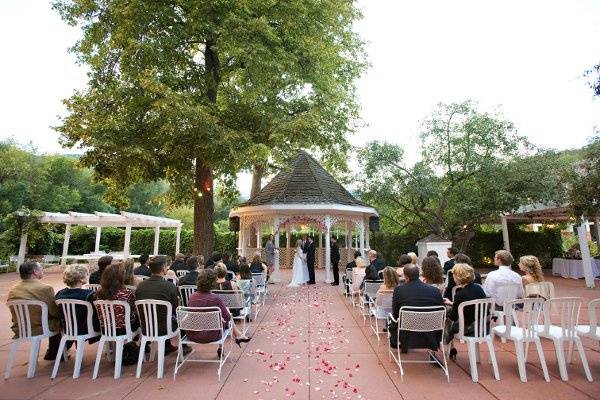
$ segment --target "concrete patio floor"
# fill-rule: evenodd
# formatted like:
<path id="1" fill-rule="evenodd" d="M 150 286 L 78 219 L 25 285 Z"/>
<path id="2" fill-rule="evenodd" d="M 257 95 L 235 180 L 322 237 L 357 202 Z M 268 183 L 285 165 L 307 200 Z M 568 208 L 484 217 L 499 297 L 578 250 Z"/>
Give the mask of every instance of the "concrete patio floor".
<path id="1" fill-rule="evenodd" d="M 459 354 L 456 362 L 449 362 L 450 384 L 440 370 L 428 364 L 407 364 L 403 383 L 397 366 L 388 360 L 386 340 L 377 341 L 369 326 L 364 324 L 360 314 L 341 293 L 341 289 L 320 283 L 314 286 L 290 289 L 283 283 L 269 286 L 270 291 L 266 305 L 250 328 L 251 342 L 240 349 L 236 346 L 228 363 L 224 366 L 221 381 L 217 381 L 216 366 L 212 364 L 192 364 L 184 367 L 173 381 L 175 355 L 166 356 L 165 379 L 156 379 L 156 363 L 145 363 L 141 379 L 135 379 L 135 366 L 124 366 L 120 380 L 113 380 L 113 365 L 103 360 L 97 381 L 91 380 L 96 344 L 87 346 L 80 379 L 72 380 L 72 361 L 62 364 L 56 380 L 49 379 L 53 363 L 40 359 L 35 378 L 26 379 L 28 348 L 24 345 L 18 353 L 10 379 L 3 382 L 0 391 L 0 399 L 178 399 L 445 399 L 600 399 L 600 344 L 584 339 L 586 353 L 595 382 L 586 381 L 579 358 L 574 355 L 574 363 L 568 367 L 569 382 L 561 381 L 552 342 L 544 340 L 543 345 L 551 379 L 549 383 L 544 381 L 535 351 L 531 349 L 527 370 L 528 383 L 521 383 L 518 374 L 514 346 L 510 343 L 494 342 L 500 370 L 500 382 L 494 379 L 483 346 L 478 383 L 471 382 L 468 359 L 464 346 L 458 345 Z M 585 304 L 591 299 L 600 297 L 600 289 L 585 289 L 583 280 L 576 281 L 553 277 L 557 296 L 582 296 Z M 6 306 L 0 308 L 0 368 L 5 368 L 11 336 L 10 315 Z M 5 303 L 8 290 L 19 279 L 16 273 L 0 275 L 0 302 Z M 60 273 L 47 273 L 44 280 L 58 289 L 63 287 Z M 424 353 L 412 350 L 406 358 L 422 358 Z M 204 346 L 208 355 L 216 357 L 215 349 Z M 581 312 L 581 322 L 587 321 L 587 308 Z M 289 279 L 290 271 L 283 271 L 284 283 Z M 318 271 L 317 280 L 323 281 L 323 271 Z M 43 343 L 41 355 L 46 350 Z"/>

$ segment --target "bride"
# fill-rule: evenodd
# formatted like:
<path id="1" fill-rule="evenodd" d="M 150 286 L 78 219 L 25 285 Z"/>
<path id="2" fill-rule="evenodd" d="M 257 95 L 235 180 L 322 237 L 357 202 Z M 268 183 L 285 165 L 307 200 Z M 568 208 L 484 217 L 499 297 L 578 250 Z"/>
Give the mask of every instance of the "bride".
<path id="1" fill-rule="evenodd" d="M 310 280 L 309 276 L 307 264 L 306 257 L 302 249 L 302 240 L 297 241 L 295 256 L 294 254 L 293 269 L 293 273 L 292 280 L 288 286 L 291 287 L 296 287 L 304 284 Z"/>

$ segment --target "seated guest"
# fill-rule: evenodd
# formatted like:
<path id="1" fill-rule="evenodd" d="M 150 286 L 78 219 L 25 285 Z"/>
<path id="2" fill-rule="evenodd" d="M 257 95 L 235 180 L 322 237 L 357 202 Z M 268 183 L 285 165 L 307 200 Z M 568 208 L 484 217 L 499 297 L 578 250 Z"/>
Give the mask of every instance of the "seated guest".
<path id="1" fill-rule="evenodd" d="M 392 305 L 394 318 L 398 319 L 401 307 L 408 306 L 420 307 L 431 306 L 443 306 L 443 299 L 438 289 L 422 282 L 419 278 L 419 268 L 415 265 L 406 265 L 403 272 L 406 280 L 405 284 L 396 287 L 393 294 L 393 301 Z M 392 347 L 397 347 L 399 344 L 404 352 L 411 348 L 426 348 L 436 352 L 442 337 L 442 332 L 423 332 L 419 333 L 403 331 L 399 332 L 400 343 L 396 343 L 399 324 L 392 323 L 389 328 L 390 334 L 390 343 Z"/>
<path id="2" fill-rule="evenodd" d="M 412 252 L 407 253 L 407 254 L 411 259 L 411 264 L 417 265 L 417 257 L 416 253 Z"/>
<path id="3" fill-rule="evenodd" d="M 444 299 L 445 304 L 452 306 L 450 313 L 448 315 L 448 319 L 452 322 L 446 336 L 446 343 L 450 343 L 455 335 L 459 330 L 459 312 L 458 310 L 461 303 L 468 301 L 482 299 L 487 297 L 482 287 L 478 284 L 474 283 L 475 275 L 474 269 L 470 265 L 458 263 L 453 267 L 452 272 L 456 283 L 461 289 L 456 292 L 454 300 Z M 471 305 L 464 308 L 464 317 L 465 335 L 470 336 L 474 335 L 475 308 Z M 452 348 L 450 355 L 451 358 L 456 357 L 456 349 Z"/>
<path id="4" fill-rule="evenodd" d="M 87 284 L 88 280 L 89 271 L 87 267 L 83 265 L 72 264 L 67 266 L 63 273 L 63 281 L 67 287 L 58 291 L 55 296 L 56 300 L 65 300 L 69 299 L 85 301 L 90 303 L 93 306 L 93 301 L 96 299 L 95 292 L 90 289 L 85 289 L 81 286 Z M 79 335 L 84 335 L 88 333 L 87 317 L 87 309 L 77 304 L 75 310 Z M 93 328 L 97 333 L 100 329 L 100 325 L 95 308 L 93 307 Z M 63 327 L 65 322 L 62 313 L 62 309 L 59 309 L 60 316 Z M 89 339 L 89 342 L 92 343 L 99 340 L 99 337 Z"/>
<path id="5" fill-rule="evenodd" d="M 443 295 L 445 298 L 452 299 L 452 290 L 456 285 L 453 276 L 452 270 L 447 272 L 447 283 L 445 291 Z M 473 267 L 473 263 L 469 256 L 463 253 L 459 253 L 455 255 L 454 260 L 456 264 L 460 263 L 469 265 L 469 266 Z M 480 273 L 474 272 L 475 276 L 474 283 L 481 285 L 482 282 Z"/>
<path id="6" fill-rule="evenodd" d="M 446 273 L 452 269 L 455 263 L 455 257 L 458 253 L 458 249 L 454 247 L 449 247 L 447 250 L 447 257 L 450 259 L 445 262 L 443 267 L 444 273 Z"/>
<path id="7" fill-rule="evenodd" d="M 423 259 L 421 266 L 421 272 L 422 274 L 421 279 L 423 282 L 433 286 L 437 288 L 442 292 L 444 289 L 444 283 L 443 270 L 440 262 L 438 258 L 434 256 L 428 256 Z"/>
<path id="8" fill-rule="evenodd" d="M 362 256 L 360 255 L 362 255 L 360 251 L 355 251 L 353 256 L 353 260 L 346 265 L 346 270 L 351 270 L 356 267 L 356 260 Z M 345 285 L 346 291 L 348 295 L 349 293 L 349 289 L 350 289 L 348 284 L 347 281 L 348 280 L 346 275 L 345 273 L 342 277 L 343 284 Z"/>
<path id="9" fill-rule="evenodd" d="M 198 274 L 200 270 L 204 269 L 204 257 L 201 255 L 197 257 L 195 256 L 191 256 L 187 259 L 186 263 L 188 268 L 190 272 L 186 274 L 179 279 L 179 285 L 196 285 Z"/>
<path id="10" fill-rule="evenodd" d="M 412 258 L 405 254 L 403 254 L 399 256 L 396 271 L 399 276 L 399 277 L 403 277 L 403 270 L 405 266 L 414 265 L 413 263 L 412 265 Z"/>
<path id="11" fill-rule="evenodd" d="M 139 257 L 140 266 L 134 269 L 134 274 L 136 275 L 151 276 L 151 272 L 148 266 L 147 265 L 148 259 L 149 261 L 149 256 L 145 254 L 144 254 Z"/>
<path id="12" fill-rule="evenodd" d="M 96 295 L 98 300 L 123 301 L 128 303 L 131 309 L 130 318 L 131 328 L 133 332 L 139 328 L 139 320 L 135 304 L 136 297 L 134 291 L 125 287 L 124 280 L 124 268 L 121 262 L 116 264 L 112 264 L 106 267 L 102 275 L 101 282 L 101 286 Z M 125 309 L 121 306 L 115 306 L 115 317 L 118 336 L 126 333 L 125 327 L 126 323 L 125 318 Z M 100 307 L 96 305 L 97 312 L 102 327 L 104 323 L 102 311 Z"/>
<path id="13" fill-rule="evenodd" d="M 379 280 L 380 278 L 378 272 L 386 268 L 381 259 L 379 259 L 378 254 L 375 250 L 370 250 L 367 255 L 369 264 L 366 268 L 364 280 Z"/>
<path id="14" fill-rule="evenodd" d="M 256 251 L 254 254 L 253 259 L 250 265 L 250 269 L 253 274 L 258 273 L 268 274 L 267 273 L 267 268 L 266 264 L 261 261 L 261 255 L 260 251 Z"/>
<path id="15" fill-rule="evenodd" d="M 170 257 L 166 257 L 167 271 L 166 269 L 165 277 L 169 278 L 177 285 L 179 280 L 176 271 L 172 270 L 171 266 L 175 263 L 171 261 Z M 183 264 L 183 268 L 179 268 L 179 270 L 187 270 L 187 259 L 184 259 Z"/>
<path id="16" fill-rule="evenodd" d="M 26 261 L 19 266 L 19 273 L 21 280 L 9 290 L 7 297 L 7 301 L 18 300 L 35 300 L 44 302 L 48 307 L 48 324 L 49 330 L 59 334 L 49 337 L 49 345 L 43 360 L 55 360 L 59 347 L 61 338 L 60 329 L 60 317 L 58 308 L 55 299 L 54 290 L 51 286 L 41 282 L 44 276 L 43 269 L 39 263 L 35 261 Z M 30 313 L 31 335 L 38 335 L 42 334 L 42 328 L 41 311 L 40 307 L 30 307 Z M 16 338 L 19 333 L 18 321 L 11 308 L 12 320 L 12 324 L 11 328 Z"/>
<path id="17" fill-rule="evenodd" d="M 97 265 L 98 263 L 98 270 L 90 274 L 89 281 L 90 284 L 100 284 L 101 282 L 101 277 L 105 269 L 111 264 L 113 260 L 113 256 L 103 256 L 98 259 Z"/>
<path id="18" fill-rule="evenodd" d="M 185 261 L 186 257 L 183 253 L 180 253 L 176 254 L 175 259 L 170 265 L 170 270 L 176 273 L 177 271 L 181 270 L 185 270 L 187 269 L 186 260 Z"/>
<path id="19" fill-rule="evenodd" d="M 164 277 L 167 271 L 167 258 L 164 256 L 155 256 L 150 259 L 149 266 L 152 273 L 151 277 L 140 283 L 136 289 L 135 296 L 137 300 L 159 300 L 169 302 L 172 308 L 172 314 L 171 321 L 167 321 L 167 311 L 166 307 L 157 307 L 157 314 L 159 325 L 159 335 L 163 335 L 167 333 L 167 324 L 171 324 L 174 331 L 177 327 L 176 315 L 175 311 L 179 304 L 178 293 L 177 289 L 172 283 L 165 280 Z M 168 339 L 165 346 L 165 355 L 177 350 L 176 346 L 172 345 Z M 146 326 L 141 320 L 141 327 Z M 140 314 L 140 319 L 144 316 Z"/>
<path id="20" fill-rule="evenodd" d="M 128 259 L 123 262 L 124 268 L 124 282 L 126 286 L 133 286 L 137 287 L 137 285 L 143 280 L 140 278 L 135 276 L 134 273 L 134 260 L 132 259 Z"/>
<path id="21" fill-rule="evenodd" d="M 366 274 L 366 261 L 361 257 L 355 258 L 355 266 L 352 271 L 352 282 L 351 293 L 358 293 Z"/>
<path id="22" fill-rule="evenodd" d="M 522 277 L 522 282 L 523 286 L 533 283 L 537 283 L 544 282 L 544 277 L 541 265 L 537 257 L 530 255 L 522 256 L 519 261 L 519 269 L 525 273 Z"/>
<path id="23" fill-rule="evenodd" d="M 386 293 L 393 292 L 396 287 L 401 283 L 396 272 L 394 268 L 388 266 L 383 269 L 383 276 L 384 282 L 380 286 L 377 292 L 377 296 L 381 293 Z"/>
<path id="24" fill-rule="evenodd" d="M 238 263 L 233 260 L 232 259 L 230 254 L 226 252 L 224 253 L 223 254 L 223 263 L 226 266 L 227 270 L 233 272 L 236 276 L 239 271 L 239 267 Z"/>
<path id="25" fill-rule="evenodd" d="M 239 272 L 237 282 L 237 284 L 240 290 L 243 291 L 246 298 L 251 298 L 254 303 L 256 292 L 256 288 L 252 280 L 252 274 L 249 266 L 246 262 L 239 265 Z"/>
<path id="26" fill-rule="evenodd" d="M 215 286 L 217 278 L 215 272 L 211 269 L 205 269 L 200 271 L 197 283 L 197 291 L 192 294 L 189 299 L 188 307 L 220 307 L 222 320 L 227 324 L 231 319 L 231 314 L 219 296 L 211 292 Z M 218 340 L 222 337 L 223 332 L 212 330 L 207 330 L 203 331 L 187 331 L 186 335 L 189 340 L 199 343 L 209 343 Z M 232 323 L 232 331 L 236 344 L 241 347 L 241 343 L 249 342 L 251 339 L 242 334 L 236 325 Z M 218 348 L 218 355 L 223 349 Z"/>
<path id="27" fill-rule="evenodd" d="M 524 293 L 522 284 L 522 280 L 519 274 L 511 270 L 511 264 L 513 263 L 514 259 L 510 252 L 503 250 L 498 250 L 495 254 L 494 263 L 499 269 L 489 272 L 483 286 L 483 288 L 488 297 L 495 298 L 497 307 L 501 308 L 505 301 L 515 300 L 512 298 L 507 298 L 499 291 L 499 287 L 506 284 L 513 284 L 518 287 L 517 294 L 517 298 L 522 298 Z"/>
<path id="28" fill-rule="evenodd" d="M 434 256 L 439 258 L 439 253 L 438 255 L 437 251 L 433 250 L 429 250 L 426 255 L 427 257 Z"/>
<path id="29" fill-rule="evenodd" d="M 214 270 L 217 276 L 216 285 L 214 289 L 217 290 L 237 290 L 239 289 L 235 282 L 230 280 L 226 279 L 228 271 L 224 263 L 217 263 L 214 268 Z"/>
<path id="30" fill-rule="evenodd" d="M 205 268 L 209 268 L 212 269 L 218 263 L 222 261 L 222 254 L 218 252 L 213 252 L 213 253 L 205 267 Z"/>

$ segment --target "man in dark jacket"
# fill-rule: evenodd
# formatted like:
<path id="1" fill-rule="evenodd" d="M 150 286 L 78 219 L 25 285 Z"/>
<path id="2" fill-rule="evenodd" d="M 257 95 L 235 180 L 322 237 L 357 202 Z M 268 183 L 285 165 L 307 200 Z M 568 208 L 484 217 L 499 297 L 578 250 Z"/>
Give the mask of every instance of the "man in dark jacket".
<path id="1" fill-rule="evenodd" d="M 445 262 L 443 267 L 444 273 L 448 273 L 453 267 L 455 264 L 455 257 L 458 253 L 457 249 L 453 247 L 451 247 L 447 249 L 447 255 L 449 259 Z"/>
<path id="2" fill-rule="evenodd" d="M 309 274 L 309 279 L 308 284 L 315 284 L 315 273 L 314 269 L 315 261 L 315 246 L 313 238 L 309 236 L 305 245 L 304 252 L 306 253 L 308 270 Z"/>
<path id="3" fill-rule="evenodd" d="M 339 247 L 337 243 L 337 237 L 333 236 L 331 238 L 330 259 L 332 267 L 334 282 L 331 284 L 335 286 L 339 285 L 339 270 L 340 254 Z"/>
<path id="4" fill-rule="evenodd" d="M 419 278 L 419 267 L 411 264 L 404 267 L 403 273 L 406 280 L 405 284 L 396 287 L 393 294 L 392 307 L 392 314 L 394 318 L 398 318 L 401 307 L 406 306 L 422 307 L 431 306 L 443 306 L 444 302 L 440 292 L 436 287 L 423 283 Z M 404 352 L 410 348 L 426 348 L 434 351 L 438 349 L 442 335 L 442 330 L 438 331 L 416 333 L 415 332 L 401 331 L 399 333 L 400 346 Z M 396 343 L 399 324 L 393 324 L 389 327 L 391 336 L 390 343 L 393 347 L 397 347 L 398 343 Z"/>
<path id="5" fill-rule="evenodd" d="M 370 250 L 367 256 L 369 261 L 369 265 L 367 267 L 365 271 L 365 280 L 376 280 L 380 279 L 378 272 L 384 269 L 385 267 L 383 260 L 379 257 L 377 252 L 374 250 Z"/>
<path id="6" fill-rule="evenodd" d="M 172 312 L 171 321 L 167 321 L 167 307 L 158 307 L 157 311 L 159 326 L 159 335 L 163 335 L 167 333 L 167 324 L 171 323 L 174 330 L 177 326 L 175 315 L 175 311 L 179 304 L 177 289 L 173 283 L 164 279 L 167 269 L 167 258 L 164 256 L 156 256 L 149 260 L 149 266 L 152 273 L 151 277 L 139 283 L 136 290 L 135 295 L 137 300 L 157 300 L 166 301 L 171 304 Z M 165 355 L 177 350 L 177 347 L 171 344 L 170 340 L 166 340 Z M 143 314 L 139 312 L 142 329 L 144 328 L 143 318 Z"/>
<path id="7" fill-rule="evenodd" d="M 108 265 L 109 266 L 112 262 L 114 257 L 107 255 L 99 258 L 97 263 L 98 265 L 98 270 L 90 274 L 89 279 L 89 283 L 92 284 L 100 284 L 100 281 L 102 274 Z"/>
<path id="8" fill-rule="evenodd" d="M 176 254 L 175 259 L 172 264 L 171 263 L 170 269 L 176 272 L 180 270 L 187 270 L 186 259 L 185 255 L 180 253 Z"/>
<path id="9" fill-rule="evenodd" d="M 191 285 L 196 286 L 199 271 L 203 268 L 198 261 L 198 258 L 195 256 L 190 256 L 186 262 L 188 268 L 190 272 L 179 278 L 179 285 Z"/>
<path id="10" fill-rule="evenodd" d="M 145 254 L 144 254 L 139 257 L 140 266 L 134 269 L 134 274 L 137 275 L 141 275 L 150 277 L 151 276 L 151 272 L 149 267 L 147 265 L 147 261 L 148 263 L 149 256 Z"/>

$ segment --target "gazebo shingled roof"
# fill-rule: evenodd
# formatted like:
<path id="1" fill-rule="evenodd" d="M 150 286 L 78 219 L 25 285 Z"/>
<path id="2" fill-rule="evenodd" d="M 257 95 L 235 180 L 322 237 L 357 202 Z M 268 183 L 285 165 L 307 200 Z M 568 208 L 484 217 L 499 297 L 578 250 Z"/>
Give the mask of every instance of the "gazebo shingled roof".
<path id="1" fill-rule="evenodd" d="M 304 151 L 300 151 L 294 160 L 283 170 L 279 173 L 256 195 L 239 207 L 278 204 L 314 204 L 318 203 L 325 204 L 339 204 L 370 207 L 369 205 L 355 198 L 329 173 L 313 158 Z"/>

